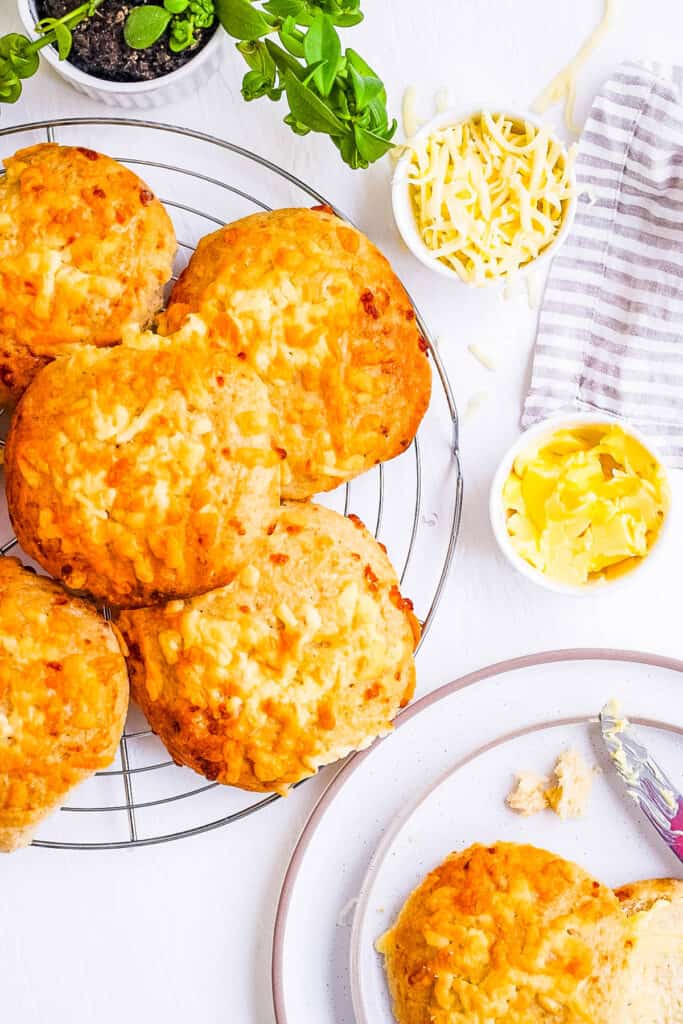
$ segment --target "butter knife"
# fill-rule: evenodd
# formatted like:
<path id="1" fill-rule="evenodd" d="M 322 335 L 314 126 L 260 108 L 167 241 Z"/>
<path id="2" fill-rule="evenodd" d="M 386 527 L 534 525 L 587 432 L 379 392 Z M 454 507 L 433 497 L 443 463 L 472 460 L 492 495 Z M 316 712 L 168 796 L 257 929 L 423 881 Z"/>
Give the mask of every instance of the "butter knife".
<path id="1" fill-rule="evenodd" d="M 660 836 L 678 858 L 683 862 L 683 798 L 666 774 L 650 754 L 639 737 L 637 731 L 621 713 L 617 701 L 609 701 L 599 714 L 602 737 L 613 764 L 624 783 L 629 795 L 638 805 Z"/>

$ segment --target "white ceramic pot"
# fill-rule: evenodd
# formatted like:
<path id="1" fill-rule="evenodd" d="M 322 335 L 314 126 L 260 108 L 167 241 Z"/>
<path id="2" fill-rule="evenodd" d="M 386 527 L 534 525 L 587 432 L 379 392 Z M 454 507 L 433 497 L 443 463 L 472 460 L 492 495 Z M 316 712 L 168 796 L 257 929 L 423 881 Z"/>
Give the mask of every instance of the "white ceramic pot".
<path id="1" fill-rule="evenodd" d="M 408 247 L 420 262 L 434 271 L 468 287 L 475 287 L 468 282 L 462 281 L 455 270 L 437 258 L 423 240 L 418 229 L 413 208 L 408 179 L 410 152 L 403 154 L 397 165 L 392 180 L 392 204 L 395 221 L 400 234 Z M 515 121 L 527 121 L 539 128 L 549 131 L 548 125 L 541 121 L 537 116 L 526 111 L 517 111 L 509 109 L 504 105 L 489 104 L 484 107 L 462 111 L 448 110 L 440 113 L 421 128 L 415 135 L 415 140 L 420 140 L 435 132 L 469 119 L 484 109 L 503 113 Z M 577 200 L 576 180 L 574 170 L 570 169 L 569 176 L 573 186 L 574 195 L 567 205 L 563 220 L 552 242 L 534 259 L 519 270 L 519 276 L 537 269 L 551 261 L 569 234 L 575 215 Z M 551 131 L 551 136 L 561 148 L 567 161 L 568 153 L 566 145 Z M 501 281 L 493 279 L 478 287 L 499 286 Z"/>
<path id="2" fill-rule="evenodd" d="M 78 91 L 107 105 L 127 109 L 149 109 L 184 100 L 195 94 L 212 76 L 218 69 L 228 53 L 228 38 L 220 25 L 210 40 L 189 62 L 179 69 L 153 80 L 136 83 L 113 82 L 85 73 L 67 61 L 60 61 L 56 51 L 51 45 L 42 49 L 41 55 L 65 81 Z M 18 13 L 29 37 L 36 38 L 34 27 L 37 19 L 34 0 L 17 0 Z"/>
<path id="3" fill-rule="evenodd" d="M 512 543 L 506 524 L 506 512 L 503 500 L 503 488 L 517 456 L 545 437 L 549 437 L 560 430 L 570 430 L 589 425 L 619 425 L 626 434 L 636 439 L 662 468 L 668 484 L 668 476 L 660 455 L 640 432 L 623 420 L 601 413 L 575 413 L 557 414 L 528 428 L 507 451 L 500 462 L 493 479 L 489 500 L 490 521 L 495 538 L 501 551 L 512 566 L 525 577 L 548 590 L 565 595 L 585 596 L 624 584 L 661 553 L 665 537 L 669 532 L 671 513 L 670 503 L 658 534 L 647 554 L 636 566 L 622 576 L 583 585 L 572 585 L 553 580 L 534 567 L 518 554 Z"/>

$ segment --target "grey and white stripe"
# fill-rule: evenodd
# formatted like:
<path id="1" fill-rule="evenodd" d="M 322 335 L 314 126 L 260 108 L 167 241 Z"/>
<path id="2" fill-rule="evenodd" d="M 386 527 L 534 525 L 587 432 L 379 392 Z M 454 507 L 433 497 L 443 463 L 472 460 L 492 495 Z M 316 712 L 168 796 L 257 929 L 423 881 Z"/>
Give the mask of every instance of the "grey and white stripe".
<path id="1" fill-rule="evenodd" d="M 584 129 L 576 165 L 579 188 L 583 189 L 573 231 L 551 268 L 540 313 L 530 390 L 525 402 L 522 421 L 524 427 L 551 414 L 570 409 L 603 412 L 625 418 L 649 436 L 671 465 L 683 468 L 683 67 L 626 63 L 606 83 L 596 99 Z"/>

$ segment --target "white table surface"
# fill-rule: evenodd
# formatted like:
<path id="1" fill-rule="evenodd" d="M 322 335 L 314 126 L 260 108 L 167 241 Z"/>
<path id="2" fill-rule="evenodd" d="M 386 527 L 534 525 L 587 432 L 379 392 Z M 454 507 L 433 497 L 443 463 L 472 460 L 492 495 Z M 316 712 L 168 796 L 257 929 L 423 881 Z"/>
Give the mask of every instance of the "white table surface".
<path id="1" fill-rule="evenodd" d="M 292 846 L 325 781 L 325 776 L 233 827 L 177 843 L 131 851 L 86 853 L 28 849 L 0 862 L 0 1018 L 11 1024 L 112 1024 L 119 1021 L 180 1023 L 191 1019 L 211 1024 L 272 1024 L 269 972 L 272 927 L 279 888 Z M 325 138 L 295 138 L 280 122 L 281 114 L 266 100 L 246 106 L 238 93 L 242 67 L 236 55 L 204 91 L 182 105 L 157 111 L 151 116 L 222 136 L 267 155 L 312 184 L 345 209 L 392 258 L 437 336 L 461 412 L 472 394 L 486 389 L 490 400 L 461 429 L 466 492 L 460 543 L 438 617 L 418 660 L 419 693 L 483 664 L 536 650 L 581 646 L 625 647 L 675 655 L 683 653 L 681 607 L 681 513 L 677 510 L 669 553 L 629 586 L 593 598 L 575 599 L 548 594 L 514 574 L 495 549 L 487 518 L 487 492 L 496 461 L 517 434 L 521 399 L 527 379 L 536 317 L 523 291 L 512 301 L 454 286 L 422 269 L 400 246 L 390 217 L 388 160 L 364 173 L 347 170 Z M 430 116 L 436 91 L 448 86 L 453 104 L 465 108 L 488 102 L 525 107 L 577 48 L 600 16 L 602 0 L 426 0 L 365 0 L 366 20 L 348 39 L 382 72 L 395 111 L 408 84 L 418 87 L 420 114 Z M 624 58 L 682 61 L 683 7 L 679 0 L 622 0 L 618 24 L 579 78 L 577 114 L 582 119 L 601 80 Z M 55 116 L 101 114 L 107 111 L 73 91 L 44 66 L 17 106 L 1 109 L 3 125 Z M 484 369 L 466 350 L 472 341 L 495 347 L 501 359 L 496 373 Z M 0 33 L 19 27 L 12 0 L 1 0 Z M 683 497 L 680 474 L 674 489 Z"/>

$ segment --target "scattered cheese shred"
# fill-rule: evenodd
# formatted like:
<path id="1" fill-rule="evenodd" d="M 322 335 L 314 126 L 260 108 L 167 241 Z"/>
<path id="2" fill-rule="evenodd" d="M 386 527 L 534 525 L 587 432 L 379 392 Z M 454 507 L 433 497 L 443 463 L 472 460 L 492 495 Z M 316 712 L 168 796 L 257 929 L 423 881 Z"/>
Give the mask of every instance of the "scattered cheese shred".
<path id="1" fill-rule="evenodd" d="M 486 391 L 479 391 L 472 395 L 469 399 L 466 405 L 463 417 L 463 422 L 470 422 L 489 398 L 489 393 Z"/>
<path id="2" fill-rule="evenodd" d="M 481 285 L 488 281 L 505 279 L 533 260 L 554 241 L 575 191 L 567 152 L 549 132 L 529 122 L 514 120 L 502 114 L 483 112 L 470 119 L 442 129 L 413 143 L 407 163 L 407 178 L 418 230 L 427 247 L 465 282 Z"/>
<path id="3" fill-rule="evenodd" d="M 470 344 L 467 349 L 478 362 L 487 369 L 493 372 L 497 367 L 497 360 L 494 355 L 482 347 L 476 344 Z"/>
<path id="4" fill-rule="evenodd" d="M 449 106 L 449 90 L 445 87 L 440 88 L 435 95 L 435 107 L 437 112 L 440 113 L 446 111 Z"/>
<path id="5" fill-rule="evenodd" d="M 564 109 L 565 123 L 569 131 L 579 135 L 582 127 L 575 125 L 574 110 L 576 91 L 576 81 L 578 74 L 593 52 L 601 43 L 612 26 L 617 8 L 617 0 L 605 0 L 605 8 L 602 20 L 575 56 L 552 80 L 539 96 L 532 106 L 533 111 L 543 114 L 552 106 L 564 99 Z"/>
<path id="6" fill-rule="evenodd" d="M 416 88 L 410 85 L 404 92 L 402 104 L 402 117 L 404 136 L 407 140 L 412 139 L 418 130 L 418 121 L 416 111 Z"/>

